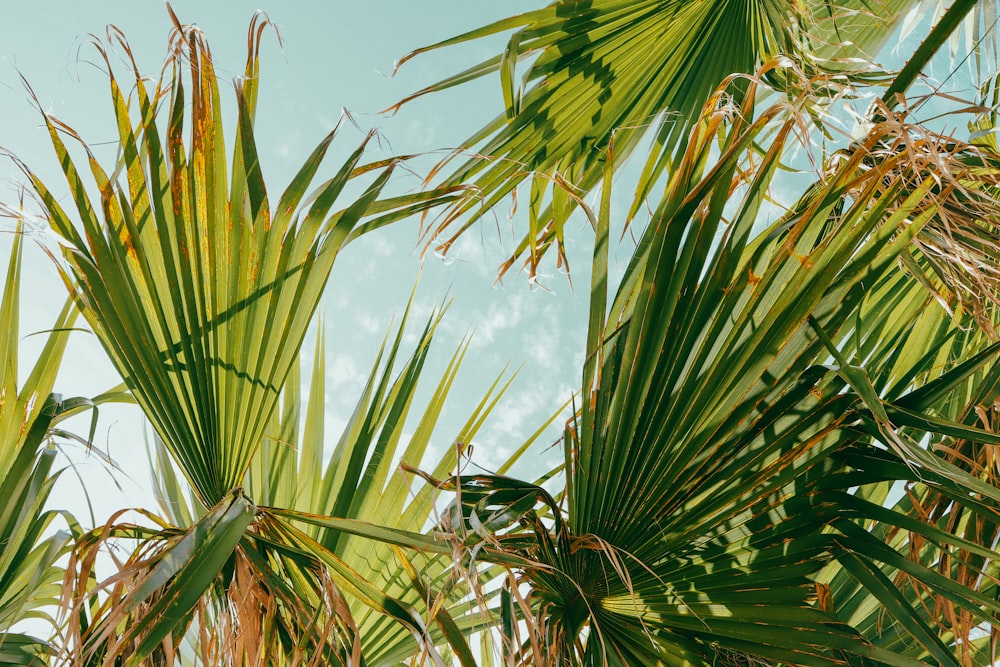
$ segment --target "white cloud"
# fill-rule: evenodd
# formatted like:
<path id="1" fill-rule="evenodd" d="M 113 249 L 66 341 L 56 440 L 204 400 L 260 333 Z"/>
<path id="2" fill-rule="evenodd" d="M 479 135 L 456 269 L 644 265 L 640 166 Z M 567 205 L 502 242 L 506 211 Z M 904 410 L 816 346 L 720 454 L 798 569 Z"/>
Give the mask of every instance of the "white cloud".
<path id="1" fill-rule="evenodd" d="M 434 253 L 435 257 L 445 266 L 458 264 L 471 267 L 481 279 L 492 281 L 496 276 L 498 262 L 497 258 L 503 253 L 487 252 L 487 243 L 481 234 L 465 233 L 451 247 L 446 254 Z"/>
<path id="2" fill-rule="evenodd" d="M 521 322 L 526 304 L 524 292 L 517 292 L 512 297 L 497 304 L 492 304 L 476 325 L 473 343 L 473 347 L 482 347 L 494 341 L 497 335 L 506 330 L 514 328 Z"/>
<path id="3" fill-rule="evenodd" d="M 302 132 L 297 129 L 290 132 L 277 143 L 275 150 L 276 154 L 284 160 L 288 160 L 297 155 L 300 151 L 300 147 L 302 143 Z"/>
<path id="4" fill-rule="evenodd" d="M 364 330 L 367 334 L 375 334 L 381 332 L 385 328 L 379 318 L 367 312 L 361 312 L 354 315 L 354 322 Z"/>
<path id="5" fill-rule="evenodd" d="M 510 389 L 512 393 L 507 394 L 491 417 L 492 431 L 508 435 L 520 435 L 532 431 L 534 425 L 527 423 L 529 419 L 539 413 L 546 403 L 541 388 L 537 385 L 530 388 L 523 387 Z"/>
<path id="6" fill-rule="evenodd" d="M 347 398 L 349 402 L 353 401 L 363 387 L 366 376 L 360 369 L 354 358 L 345 354 L 336 354 L 328 367 L 327 376 L 330 383 L 329 393 L 338 393 Z"/>
<path id="7" fill-rule="evenodd" d="M 545 370 L 554 370 L 558 365 L 557 353 L 560 349 L 561 340 L 560 331 L 554 318 L 551 314 L 547 313 L 524 337 L 524 346 L 532 363 Z"/>
<path id="8" fill-rule="evenodd" d="M 365 240 L 367 251 L 381 257 L 389 257 L 393 255 L 395 250 L 385 235 L 374 234 Z"/>

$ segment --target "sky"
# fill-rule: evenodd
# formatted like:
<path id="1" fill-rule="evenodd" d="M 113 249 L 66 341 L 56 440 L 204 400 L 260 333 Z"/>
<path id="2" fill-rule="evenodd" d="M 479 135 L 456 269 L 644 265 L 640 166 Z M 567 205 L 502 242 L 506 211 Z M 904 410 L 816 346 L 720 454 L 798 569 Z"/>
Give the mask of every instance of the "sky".
<path id="1" fill-rule="evenodd" d="M 486 469 L 494 469 L 571 396 L 579 381 L 586 316 L 590 232 L 578 221 L 569 249 L 573 267 L 573 285 L 552 265 L 543 271 L 543 289 L 530 286 L 524 275 L 510 275 L 495 285 L 496 267 L 509 255 L 514 239 L 506 208 L 475 229 L 445 258 L 421 256 L 416 219 L 361 238 L 338 258 L 320 309 L 327 339 L 327 436 L 331 450 L 393 317 L 399 318 L 416 281 L 420 280 L 412 315 L 414 329 L 444 299 L 452 299 L 423 382 L 429 391 L 463 336 L 473 333 L 469 355 L 435 437 L 435 446 L 445 448 L 497 375 L 506 368 L 522 370 L 476 442 L 475 461 Z M 328 163 L 331 170 L 360 143 L 367 128 L 378 128 L 381 141 L 370 152 L 372 159 L 406 153 L 430 153 L 416 168 L 423 169 L 502 110 L 499 82 L 493 79 L 416 100 L 392 116 L 378 113 L 408 94 L 497 52 L 503 43 L 494 40 L 427 54 L 407 63 L 391 78 L 394 62 L 409 51 L 533 6 L 530 2 L 483 3 L 379 1 L 362 3 L 274 2 L 264 4 L 172 2 L 180 21 L 198 24 L 208 37 L 220 79 L 231 79 L 243 71 L 247 26 L 256 8 L 265 10 L 280 32 L 281 46 L 272 34 L 264 38 L 256 129 L 265 179 L 274 198 L 346 108 L 358 127 L 345 123 Z M 0 145 L 24 161 L 65 200 L 68 193 L 25 80 L 45 110 L 75 128 L 86 141 L 113 158 L 115 134 L 106 79 L 91 41 L 113 23 L 125 33 L 144 73 L 154 77 L 160 70 L 171 23 L 160 1 L 57 2 L 9 4 L 0 33 Z M 110 454 L 120 469 L 110 473 L 99 458 L 72 445 L 65 448 L 72 464 L 50 499 L 53 506 L 74 508 L 83 524 L 90 524 L 88 502 L 98 525 L 122 507 L 155 508 L 148 477 L 143 421 L 136 406 L 102 408 L 94 445 Z M 21 333 L 25 335 L 50 327 L 66 295 L 51 261 L 33 244 L 25 247 Z M 92 334 L 74 333 L 56 389 L 65 396 L 94 396 L 120 382 Z M 556 424 L 527 458 L 519 473 L 531 479 L 561 459 Z M 0 200 L 16 203 L 24 179 L 11 162 L 0 159 Z M 22 369 L 33 359 L 43 337 L 24 337 Z M 403 190 L 419 187 L 420 176 L 400 173 L 393 186 Z M 6 264 L 11 235 L 0 232 L 0 256 Z M 306 340 L 304 362 L 311 364 L 312 343 Z M 90 421 L 76 420 L 75 431 L 85 433 Z M 623 265 L 630 255 L 625 247 L 614 260 Z"/>

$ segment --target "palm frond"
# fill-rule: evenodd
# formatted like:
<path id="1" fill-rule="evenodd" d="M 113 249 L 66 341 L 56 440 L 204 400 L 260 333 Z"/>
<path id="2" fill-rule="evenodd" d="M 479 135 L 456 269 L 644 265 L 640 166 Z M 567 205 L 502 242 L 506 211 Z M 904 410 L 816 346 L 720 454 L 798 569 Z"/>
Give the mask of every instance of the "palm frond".
<path id="1" fill-rule="evenodd" d="M 67 530 L 54 531 L 50 529 L 60 513 L 46 508 L 48 497 L 60 473 L 52 470 L 56 450 L 47 444 L 51 429 L 66 412 L 60 397 L 52 392 L 58 370 L 76 312 L 68 303 L 57 318 L 42 350 L 23 384 L 18 386 L 19 352 L 19 299 L 23 234 L 19 223 L 13 233 L 14 241 L 0 301 L 0 320 L 6 324 L 0 335 L 0 459 L 3 463 L 0 473 L 0 657 L 11 664 L 39 664 L 48 653 L 47 637 L 36 639 L 12 631 L 12 626 L 24 620 L 34 618 L 52 623 L 52 633 L 57 628 L 48 611 L 58 600 L 63 571 L 57 562 L 67 551 L 71 535 Z M 72 518 L 64 514 L 73 528 Z"/>
<path id="2" fill-rule="evenodd" d="M 69 245 L 60 264 L 67 286 L 159 435 L 206 506 L 213 505 L 241 483 L 315 310 L 334 259 L 379 198 L 394 166 L 382 168 L 359 198 L 340 210 L 333 207 L 350 179 L 364 171 L 361 146 L 335 174 L 306 196 L 337 130 L 324 138 L 271 210 L 260 170 L 252 127 L 259 74 L 258 51 L 266 20 L 251 23 L 245 74 L 236 84 L 239 116 L 231 161 L 227 164 L 220 97 L 211 51 L 198 29 L 175 22 L 171 53 L 165 68 L 169 75 L 153 84 L 135 73 L 135 99 L 125 99 L 105 49 L 97 47 L 108 64 L 114 112 L 118 123 L 121 161 L 105 170 L 81 140 L 101 200 L 95 206 L 63 138 L 80 139 L 69 127 L 46 114 L 45 120 L 76 205 L 78 228 L 45 184 L 27 171 L 53 228 Z M 422 194 L 393 200 L 393 211 L 378 213 L 381 221 L 403 208 L 430 204 L 436 197 Z M 126 56 L 131 56 L 121 34 L 111 31 Z M 161 109 L 168 115 L 165 131 L 160 127 Z"/>
<path id="3" fill-rule="evenodd" d="M 890 77 L 869 65 L 898 25 L 927 11 L 940 9 L 941 3 L 900 0 L 831 3 L 824 0 L 788 5 L 766 1 L 624 2 L 617 0 L 558 0 L 543 8 L 507 18 L 418 50 L 403 58 L 401 63 L 421 53 L 498 34 L 511 33 L 504 52 L 405 98 L 393 110 L 414 98 L 498 73 L 506 111 L 461 143 L 455 154 L 440 163 L 435 170 L 451 169 L 445 183 L 475 183 L 475 196 L 459 202 L 425 229 L 426 242 L 445 252 L 466 229 L 502 200 L 530 186 L 528 228 L 500 273 L 521 259 L 533 276 L 542 256 L 554 247 L 560 263 L 564 262 L 564 225 L 580 200 L 601 182 L 606 159 L 616 171 L 643 142 L 652 141 L 625 225 L 645 206 L 655 184 L 682 158 L 684 139 L 717 85 L 734 74 L 754 75 L 766 64 L 790 58 L 807 74 L 804 80 L 777 66 L 767 75 L 773 85 L 793 99 L 804 93 L 819 105 L 848 92 L 847 82 L 884 83 Z M 956 7 L 948 11 L 958 22 L 940 21 L 941 40 L 922 45 L 932 55 L 970 12 L 966 33 L 976 54 L 996 52 L 996 37 L 990 37 L 996 8 L 969 0 L 960 16 Z M 911 62 L 915 69 L 892 82 L 903 86 L 886 94 L 892 100 L 911 83 L 925 62 Z M 737 79 L 728 92 L 740 97 L 746 87 Z M 463 159 L 457 168 L 447 166 L 456 157 Z"/>
<path id="4" fill-rule="evenodd" d="M 646 138 L 653 136 L 655 145 L 644 170 L 630 219 L 666 168 L 680 158 L 675 154 L 707 100 L 721 82 L 735 73 L 752 74 L 779 56 L 793 56 L 806 70 L 822 74 L 811 86 L 824 88 L 841 75 L 864 69 L 857 64 L 875 54 L 912 2 L 844 3 L 834 6 L 824 1 L 791 6 L 770 2 L 622 2 L 618 0 L 560 0 L 547 7 L 503 20 L 409 54 L 404 61 L 422 52 L 499 33 L 513 32 L 503 53 L 416 93 L 404 101 L 499 71 L 506 111 L 461 144 L 461 151 L 475 151 L 450 175 L 447 182 L 475 182 L 479 197 L 458 204 L 425 233 L 444 250 L 475 220 L 526 181 L 531 182 L 530 228 L 503 269 L 523 254 L 532 273 L 544 252 L 553 245 L 563 259 L 563 225 L 581 197 L 600 183 L 607 158 L 618 168 Z M 802 83 L 779 68 L 771 76 L 796 88 Z M 738 95 L 745 87 L 737 81 L 730 91 Z"/>
<path id="5" fill-rule="evenodd" d="M 355 580 L 339 583 L 355 594 L 344 597 L 363 656 L 371 664 L 394 664 L 422 650 L 434 654 L 442 643 L 467 659 L 471 653 L 464 635 L 487 623 L 468 598 L 471 594 L 462 571 L 454 569 L 451 546 L 426 533 L 437 512 L 437 490 L 402 471 L 419 466 L 431 450 L 438 420 L 468 347 L 464 343 L 451 359 L 411 435 L 404 436 L 404 428 L 440 313 L 428 319 L 409 359 L 397 362 L 408 317 L 405 313 L 394 335 L 390 331 L 375 361 L 366 386 L 328 461 L 324 455 L 325 431 L 325 337 L 320 333 L 317 338 L 308 396 L 300 393 L 300 373 L 297 364 L 282 392 L 280 409 L 272 418 L 247 478 L 246 491 L 268 505 L 259 509 L 268 516 L 270 528 L 295 545 L 305 553 L 319 552 L 344 572 L 352 572 Z M 456 436 L 446 443 L 432 470 L 435 476 L 446 476 L 460 464 L 463 454 L 510 383 L 497 378 Z M 423 649 L 413 631 L 363 596 L 377 591 L 425 618 Z M 198 511 L 188 503 L 180 481 L 171 482 L 160 502 L 170 519 L 181 525 Z M 175 478 L 168 459 L 157 454 L 154 478 Z M 210 637 L 219 631 L 220 618 L 205 617 Z M 483 569 L 477 576 L 485 582 L 491 574 Z M 280 526 L 292 523 L 302 526 L 294 531 Z M 511 457 L 512 464 L 530 442 Z"/>
<path id="6" fill-rule="evenodd" d="M 741 656 L 774 664 L 830 666 L 858 660 L 877 665 L 961 664 L 963 652 L 976 651 L 975 627 L 992 621 L 1000 608 L 993 598 L 996 486 L 981 478 L 983 470 L 948 454 L 961 441 L 992 449 L 1000 440 L 992 431 L 966 424 L 978 406 L 993 405 L 995 348 L 984 330 L 957 328 L 953 313 L 939 306 L 941 277 L 899 272 L 901 256 L 921 266 L 924 246 L 914 242 L 975 189 L 955 183 L 991 182 L 995 171 L 983 164 L 980 148 L 939 137 L 922 153 L 927 135 L 898 121 L 879 123 L 857 147 L 830 160 L 826 174 L 780 219 L 762 232 L 756 230 L 760 208 L 797 119 L 785 106 L 753 114 L 754 81 L 740 111 L 712 99 L 693 133 L 605 320 L 603 299 L 593 299 L 583 406 L 566 434 L 567 489 L 564 509 L 537 487 L 498 478 L 458 478 L 453 483 L 464 499 L 521 516 L 521 527 L 492 534 L 478 546 L 486 554 L 521 557 L 507 592 L 528 587 L 531 592 L 511 615 L 528 621 L 529 636 L 505 637 L 509 657 L 518 664 L 711 664 Z M 933 521 L 904 503 L 887 508 L 866 499 L 891 482 L 917 484 L 939 500 Z M 741 158 L 768 125 L 777 123 L 769 151 L 748 170 Z M 601 247 L 595 255 L 594 293 L 606 290 Z M 862 529 L 875 523 L 900 538 L 887 544 Z M 994 200 L 974 195 L 978 208 L 969 218 L 998 211 Z M 609 208 L 602 206 L 595 227 L 606 231 Z M 856 609 L 881 613 L 879 624 Z M 717 159 L 709 150 L 721 135 Z M 926 439 L 947 450 L 927 450 Z M 897 588 L 892 578 L 915 583 Z"/>
<path id="7" fill-rule="evenodd" d="M 258 16 L 250 24 L 245 75 L 236 82 L 237 124 L 231 157 L 227 158 L 221 97 L 210 48 L 198 28 L 181 24 L 171 11 L 174 27 L 163 75 L 152 83 L 140 75 L 122 33 L 111 27 L 108 38 L 132 65 L 130 86 L 120 86 L 109 50 L 96 46 L 107 66 L 120 158 L 106 169 L 72 128 L 47 114 L 44 119 L 76 209 L 68 214 L 50 189 L 22 163 L 50 225 L 65 243 L 53 253 L 67 288 L 197 498 L 200 509 L 189 512 L 182 529 L 149 515 L 154 527 L 122 523 L 117 516 L 79 541 L 63 603 L 72 610 L 65 650 L 76 659 L 101 662 L 169 659 L 195 615 L 223 615 L 240 636 L 269 637 L 281 659 L 351 662 L 356 646 L 356 624 L 339 590 L 360 591 L 378 609 L 419 633 L 413 612 L 372 585 L 318 559 L 290 526 L 267 514 L 243 489 L 279 401 L 280 391 L 293 367 L 337 254 L 353 237 L 454 197 L 451 188 L 392 198 L 382 195 L 397 160 L 363 163 L 363 144 L 328 179 L 317 178 L 337 129 L 321 141 L 272 208 L 254 141 L 260 42 L 268 22 Z M 112 579 L 92 588 L 95 558 L 108 540 L 139 539 L 138 546 Z M 205 653 L 252 661 L 263 644 L 204 645 Z M 99 199 L 92 198 L 66 137 L 79 144 Z M 359 196 L 338 209 L 338 199 L 358 177 L 369 180 Z M 357 481 L 360 488 L 375 482 L 373 463 Z M 239 594 L 258 601 L 241 607 Z M 416 375 L 404 382 L 411 392 Z"/>

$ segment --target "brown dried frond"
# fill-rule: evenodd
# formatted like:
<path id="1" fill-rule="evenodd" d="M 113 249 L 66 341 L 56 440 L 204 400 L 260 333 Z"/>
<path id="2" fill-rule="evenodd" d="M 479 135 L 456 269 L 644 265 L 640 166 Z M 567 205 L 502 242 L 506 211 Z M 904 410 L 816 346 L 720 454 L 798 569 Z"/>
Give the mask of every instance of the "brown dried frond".
<path id="1" fill-rule="evenodd" d="M 973 641 L 985 633 L 982 617 L 956 605 L 950 598 L 933 593 L 931 588 L 910 574 L 901 571 L 896 574 L 894 582 L 898 589 L 911 589 L 929 624 L 937 627 L 939 635 L 952 637 L 959 663 L 964 666 L 991 663 L 985 656 L 994 655 L 992 647 Z M 976 552 L 931 541 L 913 533 L 907 533 L 908 559 L 931 568 L 967 589 L 984 593 L 996 588 L 1000 582 L 1000 572 L 996 563 Z M 1000 510 L 992 517 L 972 512 L 944 494 L 923 486 L 909 486 L 907 491 L 917 519 L 989 549 L 1000 537 Z M 992 454 L 992 447 L 978 448 L 964 440 L 947 447 L 937 447 L 937 451 L 952 463 L 982 478 L 995 478 L 992 473 L 980 474 L 990 465 L 983 462 Z"/>
<path id="2" fill-rule="evenodd" d="M 200 655 L 203 665 L 255 665 L 274 664 L 279 657 L 289 666 L 316 667 L 329 664 L 361 665 L 361 649 L 357 626 L 344 599 L 326 570 L 318 565 L 293 573 L 281 559 L 268 560 L 274 567 L 262 572 L 258 558 L 251 558 L 243 548 L 238 547 L 232 577 L 221 597 L 203 599 L 198 631 Z M 310 594 L 303 596 L 302 591 L 285 584 L 292 577 L 309 582 Z M 279 649 L 283 641 L 292 644 L 289 649 Z"/>
<path id="3" fill-rule="evenodd" d="M 914 245 L 926 260 L 940 289 L 934 296 L 955 312 L 968 312 L 978 325 L 993 338 L 999 338 L 1000 312 L 1000 156 L 984 145 L 971 144 L 906 121 L 905 111 L 897 114 L 883 108 L 884 121 L 874 125 L 863 142 L 852 147 L 848 154 L 860 151 L 863 156 L 858 177 L 850 194 L 858 196 L 871 185 L 873 175 L 879 184 L 878 191 L 888 202 L 887 216 L 912 203 L 907 199 L 922 187 L 931 186 L 907 217 L 910 222 L 925 213 L 931 216 L 914 240 Z"/>
<path id="4" fill-rule="evenodd" d="M 276 664 L 307 667 L 362 664 L 359 632 L 349 607 L 325 567 L 305 557 L 293 560 L 257 541 L 251 532 L 231 555 L 231 567 L 223 568 L 187 615 L 142 664 L 160 667 L 175 664 L 181 658 L 198 660 L 199 664 L 230 666 Z M 164 582 L 153 582 L 158 588 L 138 602 L 134 595 L 152 582 L 158 565 L 185 532 L 167 525 L 148 512 L 140 512 L 159 525 L 159 529 L 117 522 L 124 511 L 114 515 L 106 525 L 83 536 L 71 554 L 60 605 L 66 628 L 55 664 L 70 666 L 87 665 L 113 665 L 134 654 L 146 635 L 131 631 L 159 610 Z M 114 574 L 98 582 L 98 558 L 107 553 L 113 560 Z M 131 551 L 125 560 L 117 554 L 123 547 Z M 135 546 L 127 545 L 139 538 Z"/>
<path id="5" fill-rule="evenodd" d="M 128 591 L 141 584 L 162 553 L 181 536 L 181 531 L 170 528 L 162 519 L 147 511 L 127 509 L 114 513 L 104 525 L 79 537 L 69 556 L 59 604 L 60 617 L 66 621 L 54 664 L 67 665 L 90 664 L 93 655 L 127 655 L 129 647 L 123 646 L 116 637 L 115 628 L 129 617 L 137 617 L 150 602 L 141 603 L 132 615 L 125 614 L 122 603 Z M 115 573 L 98 584 L 98 560 L 102 555 L 111 559 Z M 151 520 L 159 529 L 119 521 L 127 512 L 135 512 Z M 119 553 L 124 549 L 130 554 L 124 560 Z M 137 546 L 129 547 L 128 543 L 137 541 Z M 159 539 L 147 539 L 152 533 Z"/>

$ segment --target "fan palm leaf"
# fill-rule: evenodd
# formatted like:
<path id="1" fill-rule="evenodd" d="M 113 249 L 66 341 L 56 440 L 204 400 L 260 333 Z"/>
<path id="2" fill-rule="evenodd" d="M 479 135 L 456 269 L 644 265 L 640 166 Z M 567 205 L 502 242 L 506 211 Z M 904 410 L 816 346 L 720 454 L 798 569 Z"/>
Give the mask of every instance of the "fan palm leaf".
<path id="1" fill-rule="evenodd" d="M 436 490 L 425 484 L 416 489 L 412 477 L 401 472 L 404 467 L 417 467 L 428 453 L 432 435 L 467 349 L 464 343 L 451 359 L 419 420 L 418 425 L 403 449 L 403 430 L 439 315 L 428 321 L 417 342 L 415 354 L 396 368 L 407 318 L 405 314 L 395 335 L 384 342 L 353 413 L 328 461 L 324 457 L 325 411 L 324 335 L 318 335 L 308 396 L 301 395 L 298 366 L 294 368 L 282 392 L 280 411 L 275 411 L 250 471 L 245 489 L 267 507 L 264 512 L 302 525 L 299 540 L 311 542 L 311 548 L 338 560 L 366 581 L 427 618 L 429 639 L 423 650 L 435 654 L 435 645 L 451 645 L 467 664 L 476 664 L 463 636 L 484 622 L 467 599 L 470 593 L 462 572 L 454 570 L 450 553 L 406 553 L 393 546 L 408 533 L 420 534 L 432 524 L 436 511 Z M 367 665 L 397 664 L 420 650 L 412 633 L 391 618 L 375 611 L 355 598 L 347 599 Z M 439 477 L 449 475 L 508 385 L 497 380 L 435 464 L 433 474 Z M 182 526 L 200 511 L 188 501 L 168 459 L 158 454 L 153 480 L 161 485 L 161 504 L 168 519 Z M 529 440 L 507 463 L 512 464 L 530 444 Z M 371 539 L 382 534 L 391 536 L 386 543 Z M 203 655 L 204 664 L 215 664 L 218 659 Z M 216 631 L 219 627 L 220 619 L 211 619 Z M 410 546 L 425 547 L 423 541 Z"/>
<path id="2" fill-rule="evenodd" d="M 540 501 L 550 518 L 543 520 L 521 507 L 521 529 L 493 535 L 481 552 L 519 555 L 529 563 L 513 569 L 508 595 L 526 586 L 532 593 L 507 615 L 529 619 L 530 637 L 504 636 L 509 659 L 526 664 L 713 664 L 744 659 L 794 665 L 968 663 L 975 627 L 994 620 L 996 486 L 968 461 L 927 450 L 925 440 L 954 451 L 960 442 L 990 450 L 1000 439 L 969 421 L 977 406 L 992 405 L 996 390 L 995 347 L 983 329 L 956 329 L 953 314 L 933 304 L 943 291 L 933 270 L 918 277 L 898 270 L 902 255 L 926 270 L 928 263 L 914 239 L 967 196 L 995 217 L 996 202 L 981 194 L 996 175 L 994 156 L 955 140 L 925 142 L 926 134 L 896 121 L 877 124 L 862 144 L 830 161 L 828 172 L 781 219 L 762 232 L 756 230 L 761 205 L 797 119 L 784 107 L 753 114 L 754 80 L 740 110 L 711 99 L 691 137 L 605 320 L 607 205 L 593 217 L 598 234 L 584 404 L 565 436 L 567 483 L 564 509 L 540 489 L 495 476 L 454 480 L 462 495 L 497 511 L 512 507 L 512 494 Z M 894 482 L 916 486 L 924 503 L 937 498 L 932 520 L 904 502 L 884 508 L 877 499 Z M 770 149 L 750 170 L 740 159 L 770 123 L 778 123 Z M 721 135 L 718 159 L 709 150 Z"/>
<path id="3" fill-rule="evenodd" d="M 245 74 L 236 84 L 238 119 L 231 159 L 226 158 L 220 94 L 210 49 L 197 27 L 182 25 L 171 12 L 175 24 L 164 75 L 152 82 L 140 76 L 123 35 L 112 27 L 108 35 L 132 63 L 134 94 L 126 98 L 105 48 L 97 47 L 106 62 L 119 141 L 119 160 L 107 170 L 70 127 L 48 115 L 43 116 L 76 208 L 68 214 L 50 188 L 23 166 L 52 229 L 64 239 L 61 248 L 51 250 L 69 291 L 199 502 L 190 524 L 179 528 L 149 514 L 154 526 L 123 524 L 116 518 L 80 539 L 71 567 L 76 576 L 65 596 L 73 611 L 65 649 L 72 660 L 105 664 L 170 658 L 196 615 L 228 619 L 236 645 L 202 646 L 237 662 L 258 660 L 265 649 L 278 661 L 353 662 L 359 651 L 358 627 L 341 591 L 351 594 L 422 638 L 426 633 L 419 612 L 376 587 L 343 559 L 263 505 L 271 492 L 251 470 L 279 402 L 280 390 L 292 370 L 337 253 L 356 236 L 453 197 L 451 188 L 392 198 L 382 194 L 397 161 L 362 163 L 363 144 L 339 169 L 309 192 L 337 130 L 321 141 L 272 208 L 263 180 L 252 128 L 259 76 L 258 50 L 267 22 L 256 17 L 250 26 Z M 90 584 L 96 556 L 105 541 L 120 538 L 139 539 L 138 546 L 117 574 L 94 590 Z M 375 463 L 363 466 L 367 450 L 352 454 L 345 485 L 377 489 L 386 472 Z M 398 439 L 408 400 L 376 419 L 393 421 L 374 450 L 381 453 Z M 98 198 L 92 198 L 64 136 L 80 143 Z M 421 534 L 397 531 L 395 542 L 442 552 L 448 548 Z M 380 387 L 379 398 L 412 395 L 415 376 Z M 356 178 L 367 176 L 369 182 L 356 199 L 337 209 L 337 200 Z M 350 526 L 379 540 L 386 535 L 361 520 Z M 349 507 L 343 493 L 329 512 L 373 511 Z"/>
<path id="4" fill-rule="evenodd" d="M 210 51 L 197 29 L 177 25 L 170 80 L 151 85 L 136 74 L 139 121 L 134 127 L 114 73 L 109 76 L 120 138 L 126 187 L 111 178 L 88 150 L 88 164 L 101 195 L 100 206 L 93 206 L 61 134 L 76 135 L 66 126 L 46 115 L 52 142 L 64 168 L 83 229 L 83 236 L 46 186 L 28 172 L 54 228 L 73 248 L 65 254 L 64 276 L 110 355 L 203 501 L 212 505 L 241 482 L 286 373 L 293 363 L 335 257 L 381 191 L 393 170 L 390 164 L 355 203 L 331 213 L 338 194 L 361 166 L 361 148 L 306 200 L 305 195 L 333 138 L 333 132 L 318 146 L 282 196 L 272 217 L 253 140 L 252 123 L 258 77 L 257 43 L 264 25 L 251 25 L 249 55 L 244 76 L 237 85 L 240 114 L 229 183 L 218 89 Z M 184 73 L 188 68 L 192 77 L 190 145 L 183 144 L 185 99 Z M 167 134 L 161 137 L 156 113 L 162 97 L 169 92 Z"/>
<path id="5" fill-rule="evenodd" d="M 46 508 L 47 499 L 60 473 L 53 471 L 55 448 L 46 445 L 54 425 L 78 404 L 73 401 L 64 401 L 52 390 L 76 312 L 68 303 L 60 313 L 33 367 L 22 385 L 18 387 L 19 351 L 19 293 L 23 235 L 19 224 L 13 235 L 14 240 L 0 304 L 0 320 L 6 324 L 0 335 L 0 461 L 4 461 L 0 475 L 0 660 L 7 664 L 42 664 L 49 651 L 45 638 L 37 639 L 11 630 L 14 625 L 27 619 L 39 619 L 55 625 L 46 608 L 52 608 L 58 600 L 63 571 L 56 562 L 68 549 L 71 534 L 64 530 L 54 532 L 51 527 L 60 513 Z"/>
<path id="6" fill-rule="evenodd" d="M 475 182 L 477 196 L 458 203 L 425 230 L 428 241 L 445 250 L 477 219 L 524 184 L 530 184 L 528 228 L 501 272 L 522 257 L 532 276 L 544 252 L 554 246 L 563 262 L 564 225 L 579 199 L 600 184 L 606 158 L 618 168 L 644 140 L 652 139 L 654 147 L 645 163 L 626 223 L 641 209 L 654 184 L 682 157 L 683 141 L 704 104 L 722 80 L 734 73 L 750 74 L 779 57 L 790 57 L 808 73 L 810 94 L 818 103 L 828 96 L 842 94 L 846 80 L 873 81 L 887 78 L 865 68 L 907 14 L 928 6 L 914 1 L 792 3 L 711 1 L 683 2 L 600 0 L 558 0 L 543 8 L 507 18 L 410 53 L 400 63 L 424 52 L 490 36 L 511 33 L 504 52 L 405 98 L 394 109 L 414 98 L 498 73 L 506 111 L 461 143 L 456 155 L 472 154 L 451 171 L 446 183 Z M 976 37 L 976 54 L 982 48 L 995 54 L 995 37 L 989 37 L 996 8 L 970 0 L 956 3 L 941 22 L 948 30 L 938 39 L 922 46 L 931 56 L 972 10 L 967 35 Z M 769 74 L 782 93 L 802 91 L 803 82 L 779 69 Z M 915 59 L 895 84 L 908 83 L 886 93 L 892 100 L 912 82 L 927 59 Z M 740 84 L 729 91 L 740 96 Z M 454 155 L 437 166 L 442 170 Z"/>

